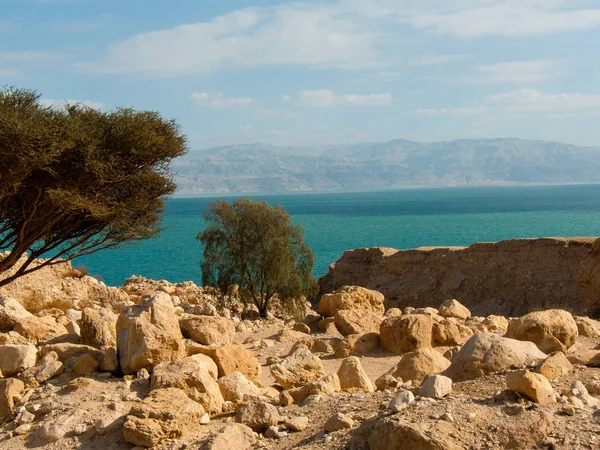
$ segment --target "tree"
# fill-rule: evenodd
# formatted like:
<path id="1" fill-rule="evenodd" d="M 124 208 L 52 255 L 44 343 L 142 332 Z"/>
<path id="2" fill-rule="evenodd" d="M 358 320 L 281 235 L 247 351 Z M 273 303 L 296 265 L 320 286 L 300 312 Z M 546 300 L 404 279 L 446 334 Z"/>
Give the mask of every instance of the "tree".
<path id="1" fill-rule="evenodd" d="M 186 152 L 186 140 L 175 121 L 164 119 L 156 112 L 118 108 L 109 112 L 103 112 L 77 104 L 58 108 L 43 106 L 36 91 L 13 88 L 0 89 L 0 251 L 9 251 L 0 260 L 0 286 L 6 285 L 17 278 L 47 266 L 104 249 L 118 247 L 125 243 L 154 237 L 161 230 L 160 225 L 165 198 L 174 192 L 176 186 L 172 180 L 169 166 L 172 159 Z M 46 256 L 45 262 L 33 264 L 34 259 Z"/>
<path id="2" fill-rule="evenodd" d="M 201 264 L 203 284 L 219 288 L 224 293 L 233 285 L 238 285 L 243 300 L 254 302 L 262 318 L 266 316 L 269 304 L 275 294 L 282 300 L 297 298 L 303 295 L 310 296 L 314 291 L 316 284 L 311 274 L 314 262 L 314 254 L 304 242 L 304 233 L 301 225 L 294 225 L 288 213 L 279 206 L 270 206 L 265 202 L 255 202 L 249 199 L 238 199 L 232 204 L 222 201 L 214 201 L 204 216 L 209 226 L 197 236 L 204 246 L 203 257 Z"/>

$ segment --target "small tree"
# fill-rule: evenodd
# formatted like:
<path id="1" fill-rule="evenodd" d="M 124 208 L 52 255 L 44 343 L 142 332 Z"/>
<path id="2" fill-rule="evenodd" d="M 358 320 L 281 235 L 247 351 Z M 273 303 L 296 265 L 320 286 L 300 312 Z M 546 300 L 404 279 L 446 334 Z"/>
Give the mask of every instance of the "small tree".
<path id="1" fill-rule="evenodd" d="M 238 199 L 232 204 L 222 201 L 214 201 L 205 216 L 209 226 L 197 236 L 204 246 L 203 259 L 201 266 L 203 284 L 219 288 L 222 293 L 226 293 L 230 285 L 238 285 L 243 300 L 253 302 L 257 307 L 262 318 L 266 316 L 270 301 L 276 295 L 283 300 L 296 298 L 302 295 L 311 296 L 316 285 L 311 273 L 314 262 L 314 254 L 303 241 L 304 235 L 302 226 L 293 224 L 289 215 L 284 209 L 278 206 L 270 206 L 265 202 L 255 202 L 249 199 Z"/>
<path id="2" fill-rule="evenodd" d="M 158 113 L 121 108 L 108 112 L 102 112 L 80 105 L 68 105 L 62 109 L 42 106 L 35 91 L 12 88 L 0 90 L 0 251 L 10 251 L 0 261 L 0 276 L 11 269 L 0 281 L 0 287 L 19 277 L 44 267 L 103 249 L 117 247 L 125 243 L 150 238 L 159 232 L 164 199 L 176 189 L 170 173 L 170 160 L 186 152 L 186 140 L 173 120 L 165 120 Z M 48 258 L 42 264 L 31 264 L 43 255 Z"/>

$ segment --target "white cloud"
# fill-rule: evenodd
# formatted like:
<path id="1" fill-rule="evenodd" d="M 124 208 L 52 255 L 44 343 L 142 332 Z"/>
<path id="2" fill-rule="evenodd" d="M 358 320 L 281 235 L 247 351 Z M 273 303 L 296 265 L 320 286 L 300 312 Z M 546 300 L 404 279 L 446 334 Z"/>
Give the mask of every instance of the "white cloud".
<path id="1" fill-rule="evenodd" d="M 415 112 L 420 115 L 431 116 L 435 117 L 438 116 L 468 116 L 487 112 L 489 108 L 483 107 L 459 107 L 455 108 L 429 109 L 420 109 Z"/>
<path id="2" fill-rule="evenodd" d="M 323 107 L 346 106 L 385 106 L 392 104 L 392 97 L 389 93 L 377 94 L 356 94 L 336 95 L 332 90 L 326 89 L 320 89 L 318 90 L 304 90 L 299 93 L 299 102 L 300 106 L 311 107 Z"/>
<path id="3" fill-rule="evenodd" d="M 292 97 L 288 95 L 283 95 L 281 98 L 282 102 L 287 103 L 289 103 L 292 99 Z"/>
<path id="4" fill-rule="evenodd" d="M 476 71 L 482 75 L 467 79 L 475 82 L 492 83 L 528 83 L 537 82 L 562 76 L 566 73 L 567 65 L 566 61 L 547 59 L 539 59 L 539 60 L 508 62 L 499 63 L 487 65 L 480 65 L 475 67 Z"/>
<path id="5" fill-rule="evenodd" d="M 241 97 L 231 98 L 225 97 L 223 93 L 219 92 L 212 93 L 204 92 L 200 92 L 191 94 L 191 98 L 195 105 L 202 107 L 221 109 L 229 108 L 242 109 L 250 107 L 254 104 L 254 99 L 246 97 Z"/>
<path id="6" fill-rule="evenodd" d="M 443 64 L 467 59 L 471 57 L 471 55 L 461 54 L 447 54 L 427 53 L 423 53 L 418 60 L 412 61 L 410 65 L 417 66 L 427 66 Z"/>
<path id="7" fill-rule="evenodd" d="M 72 105 L 79 104 L 95 109 L 100 110 L 105 109 L 105 104 L 101 102 L 97 101 L 85 100 L 76 100 L 70 99 L 60 100 L 48 98 L 43 98 L 38 102 L 42 105 L 50 107 L 54 107 L 61 108 L 67 105 Z"/>

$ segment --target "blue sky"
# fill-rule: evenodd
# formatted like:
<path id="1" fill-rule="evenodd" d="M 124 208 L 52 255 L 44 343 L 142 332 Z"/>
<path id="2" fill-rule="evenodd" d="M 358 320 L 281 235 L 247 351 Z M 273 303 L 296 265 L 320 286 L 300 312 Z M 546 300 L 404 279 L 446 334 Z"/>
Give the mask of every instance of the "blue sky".
<path id="1" fill-rule="evenodd" d="M 296 2 L 253 0 L 0 0 L 0 84 L 38 89 L 47 103 L 67 100 L 84 102 L 107 110 L 117 105 L 156 110 L 179 121 L 193 149 L 236 143 L 265 142 L 283 145 L 302 145 L 383 141 L 399 138 L 428 141 L 481 137 L 517 137 L 560 141 L 600 147 L 600 0 L 308 0 Z"/>

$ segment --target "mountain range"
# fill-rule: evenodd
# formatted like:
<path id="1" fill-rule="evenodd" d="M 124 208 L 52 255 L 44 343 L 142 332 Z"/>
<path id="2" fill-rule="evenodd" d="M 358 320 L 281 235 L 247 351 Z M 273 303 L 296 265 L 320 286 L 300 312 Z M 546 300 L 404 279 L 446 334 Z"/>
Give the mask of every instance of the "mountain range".
<path id="1" fill-rule="evenodd" d="M 259 143 L 253 144 L 221 146 L 205 150 L 192 151 L 173 162 L 179 194 L 278 193 L 300 191 L 357 191 L 417 187 L 596 183 L 600 181 L 600 148 L 582 147 L 555 142 L 527 140 L 512 138 L 470 139 L 428 143 L 422 143 L 399 139 L 384 143 L 363 143 L 347 145 L 332 145 L 305 147 L 282 147 Z"/>

